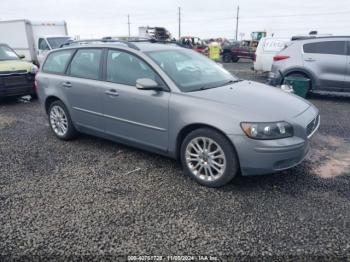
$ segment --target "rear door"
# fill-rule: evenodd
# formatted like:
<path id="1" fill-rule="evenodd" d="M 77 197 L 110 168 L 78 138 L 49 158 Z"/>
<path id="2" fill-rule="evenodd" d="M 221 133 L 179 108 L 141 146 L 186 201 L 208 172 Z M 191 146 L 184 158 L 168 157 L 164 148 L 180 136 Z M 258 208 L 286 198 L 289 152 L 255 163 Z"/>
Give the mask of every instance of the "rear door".
<path id="1" fill-rule="evenodd" d="M 307 43 L 303 45 L 303 53 L 304 67 L 311 72 L 316 76 L 315 80 L 317 89 L 325 90 L 336 91 L 343 89 L 345 85 L 345 76 L 347 72 L 346 41 L 336 40 L 320 40 L 311 43 Z"/>
<path id="2" fill-rule="evenodd" d="M 103 49 L 101 48 L 81 48 L 76 51 L 67 70 L 67 75 L 61 84 L 66 94 L 68 100 L 71 113 L 74 119 L 75 124 L 79 125 L 79 126 L 100 132 L 104 132 L 104 123 L 102 115 L 102 106 L 101 95 L 102 91 L 101 73 L 102 75 L 101 65 Z"/>

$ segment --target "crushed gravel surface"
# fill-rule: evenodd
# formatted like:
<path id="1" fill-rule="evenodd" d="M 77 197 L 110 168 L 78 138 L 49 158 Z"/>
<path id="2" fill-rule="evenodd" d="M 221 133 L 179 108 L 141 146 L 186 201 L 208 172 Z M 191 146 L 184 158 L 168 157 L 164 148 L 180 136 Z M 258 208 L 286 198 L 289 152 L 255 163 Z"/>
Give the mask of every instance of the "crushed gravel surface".
<path id="1" fill-rule="evenodd" d="M 309 260 L 327 258 L 331 261 L 350 258 L 350 136 L 350 99 L 324 96 L 312 96 L 310 100 L 320 109 L 322 121 L 319 132 L 314 138 L 311 154 L 300 166 L 278 174 L 254 177 L 237 177 L 231 184 L 219 189 L 211 189 L 200 186 L 183 174 L 179 162 L 101 139 L 83 135 L 70 143 L 57 140 L 49 128 L 46 116 L 41 110 L 38 101 L 0 101 L 0 257 L 5 258 L 50 258 L 65 257 L 115 258 L 121 255 L 207 255 L 261 258 L 268 260 L 286 257 Z M 228 64 L 229 69 L 234 70 L 234 64 Z"/>

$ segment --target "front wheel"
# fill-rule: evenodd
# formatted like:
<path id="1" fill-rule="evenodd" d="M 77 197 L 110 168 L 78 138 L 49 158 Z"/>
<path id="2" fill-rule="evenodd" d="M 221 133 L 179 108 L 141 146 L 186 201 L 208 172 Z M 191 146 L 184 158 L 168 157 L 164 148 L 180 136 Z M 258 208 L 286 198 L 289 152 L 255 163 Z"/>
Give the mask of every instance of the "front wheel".
<path id="1" fill-rule="evenodd" d="M 234 149 L 229 140 L 222 134 L 212 129 L 206 128 L 200 128 L 187 135 L 182 144 L 181 149 L 181 162 L 186 173 L 200 184 L 210 187 L 219 187 L 224 185 L 231 181 L 234 178 L 238 171 L 238 160 Z"/>
<path id="2" fill-rule="evenodd" d="M 77 136 L 77 132 L 74 126 L 73 125 L 71 118 L 68 111 L 65 106 L 61 101 L 58 100 L 51 103 L 48 114 L 49 119 L 49 123 L 52 130 L 57 137 L 62 140 L 69 140 L 74 138 Z"/>

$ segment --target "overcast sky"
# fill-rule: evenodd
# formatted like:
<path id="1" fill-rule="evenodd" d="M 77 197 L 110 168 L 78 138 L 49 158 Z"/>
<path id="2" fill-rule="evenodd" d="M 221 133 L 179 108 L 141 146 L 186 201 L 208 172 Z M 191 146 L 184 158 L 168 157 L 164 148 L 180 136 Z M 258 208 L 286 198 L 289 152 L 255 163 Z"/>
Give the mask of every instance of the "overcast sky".
<path id="1" fill-rule="evenodd" d="M 252 31 L 266 30 L 269 34 L 273 33 L 277 36 L 286 37 L 297 34 L 304 34 L 316 29 L 320 33 L 350 35 L 350 0 L 292 0 L 288 1 L 282 0 L 224 0 L 216 1 L 192 0 L 84 0 L 0 0 L 0 19 L 3 20 L 23 18 L 37 20 L 67 20 L 69 35 L 79 35 L 84 38 L 107 36 L 128 36 L 127 14 L 130 14 L 131 28 L 131 35 L 137 36 L 139 26 L 165 26 L 176 38 L 178 34 L 178 7 L 181 6 L 182 14 L 182 35 L 189 35 L 198 36 L 202 38 L 219 37 L 233 38 L 235 33 L 235 26 L 236 6 L 240 5 L 240 12 L 239 35 L 244 34 L 244 38 L 249 38 Z"/>

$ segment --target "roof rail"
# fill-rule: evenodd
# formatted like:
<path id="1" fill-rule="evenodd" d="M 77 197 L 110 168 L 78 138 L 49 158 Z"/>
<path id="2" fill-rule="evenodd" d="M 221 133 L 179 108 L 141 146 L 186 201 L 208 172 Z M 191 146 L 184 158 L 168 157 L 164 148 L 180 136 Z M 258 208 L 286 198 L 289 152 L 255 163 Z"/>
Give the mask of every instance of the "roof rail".
<path id="1" fill-rule="evenodd" d="M 184 47 L 184 45 L 183 45 L 177 41 L 172 40 L 168 41 L 170 40 L 162 40 L 151 38 L 145 38 L 143 39 L 130 40 L 127 42 L 136 42 L 140 43 L 144 42 L 153 43 L 172 44 L 179 45 L 177 46 Z"/>
<path id="2" fill-rule="evenodd" d="M 302 36 L 294 36 L 292 37 L 292 41 L 301 40 L 318 39 L 324 39 L 341 38 L 350 38 L 350 36 L 339 36 L 331 35 L 327 36 L 315 35 L 304 36 L 300 35 Z"/>
<path id="3" fill-rule="evenodd" d="M 125 45 L 130 48 L 137 50 L 140 50 L 136 45 L 128 41 L 113 39 L 107 38 L 104 38 L 100 39 L 92 39 L 78 40 L 68 41 L 60 46 L 61 48 L 63 47 L 67 47 L 73 45 L 81 45 L 95 43 L 120 43 Z"/>

